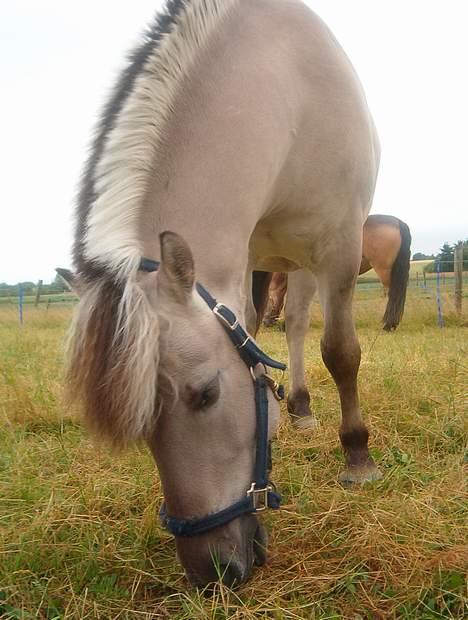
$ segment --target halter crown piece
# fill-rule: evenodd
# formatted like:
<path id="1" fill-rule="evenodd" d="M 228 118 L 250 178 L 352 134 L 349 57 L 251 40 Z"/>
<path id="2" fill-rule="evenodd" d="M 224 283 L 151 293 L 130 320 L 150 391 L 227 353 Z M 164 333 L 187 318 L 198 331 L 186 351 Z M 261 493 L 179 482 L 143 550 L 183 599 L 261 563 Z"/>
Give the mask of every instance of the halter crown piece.
<path id="1" fill-rule="evenodd" d="M 196 283 L 197 291 L 219 321 L 244 362 L 249 369 L 254 383 L 256 415 L 256 451 L 253 481 L 242 499 L 219 511 L 200 518 L 182 519 L 168 515 L 164 503 L 161 508 L 160 517 L 162 525 L 175 536 L 190 537 L 204 533 L 229 522 L 243 514 L 259 512 L 269 508 L 276 509 L 280 507 L 281 497 L 274 485 L 269 479 L 269 474 L 271 459 L 270 445 L 268 439 L 268 404 L 267 389 L 271 388 L 278 401 L 284 398 L 283 386 L 279 385 L 267 374 L 255 376 L 254 367 L 259 363 L 275 369 L 286 370 L 286 365 L 271 358 L 262 351 L 239 323 L 234 313 L 227 307 L 219 302 L 200 284 Z M 142 258 L 139 267 L 140 271 L 151 272 L 159 270 L 160 263 L 147 258 Z"/>

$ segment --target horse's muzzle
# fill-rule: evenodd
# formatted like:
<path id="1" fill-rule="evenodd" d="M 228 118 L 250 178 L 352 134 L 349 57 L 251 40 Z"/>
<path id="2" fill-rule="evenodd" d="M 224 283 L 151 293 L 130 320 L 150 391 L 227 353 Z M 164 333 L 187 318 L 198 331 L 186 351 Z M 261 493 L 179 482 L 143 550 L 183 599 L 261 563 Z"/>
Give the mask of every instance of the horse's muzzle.
<path id="1" fill-rule="evenodd" d="M 202 535 L 191 538 L 176 538 L 177 554 L 185 570 L 188 580 L 195 586 L 202 587 L 215 582 L 220 582 L 229 587 L 234 588 L 247 581 L 251 575 L 254 565 L 260 566 L 266 562 L 266 552 L 267 538 L 265 530 L 254 515 L 245 515 L 224 526 Z"/>

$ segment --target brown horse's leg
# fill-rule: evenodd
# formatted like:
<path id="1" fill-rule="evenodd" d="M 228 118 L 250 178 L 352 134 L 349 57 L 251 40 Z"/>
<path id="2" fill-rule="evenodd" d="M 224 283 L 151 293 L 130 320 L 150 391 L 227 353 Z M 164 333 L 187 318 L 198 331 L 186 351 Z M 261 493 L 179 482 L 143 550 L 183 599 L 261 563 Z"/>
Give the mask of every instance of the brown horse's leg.
<path id="1" fill-rule="evenodd" d="M 293 425 L 297 428 L 312 428 L 316 426 L 317 422 L 310 409 L 310 397 L 305 379 L 304 356 L 304 340 L 310 323 L 310 308 L 316 289 L 316 277 L 307 270 L 300 270 L 289 274 L 288 279 L 288 291 L 285 310 L 286 333 L 289 353 L 290 383 L 287 405 Z"/>
<path id="2" fill-rule="evenodd" d="M 283 308 L 285 296 L 287 291 L 288 275 L 285 273 L 274 273 L 270 285 L 268 295 L 268 305 L 265 313 L 264 324 L 266 326 L 272 326 L 277 322 L 281 314 Z"/>
<path id="3" fill-rule="evenodd" d="M 327 274 L 321 274 L 319 279 L 320 295 L 324 311 L 325 325 L 324 332 L 321 342 L 322 357 L 338 388 L 342 412 L 342 423 L 340 429 L 340 437 L 346 460 L 346 469 L 340 476 L 340 480 L 345 483 L 358 483 L 378 479 L 381 475 L 368 452 L 368 432 L 361 415 L 357 385 L 357 378 L 361 354 L 360 347 L 354 328 L 351 305 L 356 276 L 359 267 L 358 260 L 354 271 L 349 261 L 344 261 L 340 264 L 327 265 Z"/>
<path id="4" fill-rule="evenodd" d="M 391 266 L 386 266 L 374 265 L 374 269 L 377 275 L 386 291 L 389 289 L 391 281 Z"/>

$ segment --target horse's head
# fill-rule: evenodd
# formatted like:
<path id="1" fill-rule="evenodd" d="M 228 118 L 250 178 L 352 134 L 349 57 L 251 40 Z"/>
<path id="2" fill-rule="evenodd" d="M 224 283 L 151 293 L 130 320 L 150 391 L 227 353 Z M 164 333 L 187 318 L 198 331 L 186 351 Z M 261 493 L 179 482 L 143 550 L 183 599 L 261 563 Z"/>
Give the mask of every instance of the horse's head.
<path id="1" fill-rule="evenodd" d="M 140 320 L 140 332 L 130 337 L 118 336 L 121 342 L 107 338 L 107 358 L 117 355 L 114 361 L 107 359 L 104 370 L 111 378 L 101 377 L 99 387 L 94 386 L 92 377 L 101 367 L 80 374 L 87 386 L 80 389 L 90 418 L 98 416 L 97 425 L 101 432 L 125 439 L 144 436 L 157 462 L 165 498 L 165 512 L 177 521 L 203 518 L 231 506 L 244 498 L 253 480 L 256 454 L 256 412 L 253 377 L 217 318 L 196 290 L 194 262 L 189 247 L 177 234 L 166 233 L 161 236 L 161 264 L 157 272 L 140 274 L 138 285 L 143 292 L 149 318 Z M 220 578 L 228 585 L 238 584 L 247 579 L 254 564 L 264 563 L 266 535 L 254 514 L 247 512 L 220 526 L 192 536 L 176 536 L 177 553 L 190 581 L 202 585 Z M 271 392 L 267 389 L 269 409 L 269 435 L 274 434 L 279 418 L 279 407 Z M 97 403 L 89 403 L 89 394 L 98 388 L 101 392 L 98 402 L 106 409 L 108 400 L 112 400 L 115 411 L 93 411 Z M 118 320 L 113 333 L 118 333 L 119 325 L 132 329 L 131 316 L 119 320 L 109 315 L 108 320 Z M 127 419 L 129 407 L 140 420 L 137 430 L 133 431 L 134 422 Z M 148 396 L 141 393 L 146 390 L 154 398 L 150 413 L 142 413 L 143 408 L 148 408 Z M 95 331 L 106 330 L 106 317 L 100 317 Z M 71 369 L 76 384 L 77 360 L 72 358 Z M 141 406 L 134 403 L 125 404 L 130 394 L 141 401 Z M 126 346 L 140 346 L 140 352 L 125 353 Z M 72 338 L 83 345 L 83 337 L 76 333 Z M 146 367 L 152 364 L 157 368 L 152 376 Z M 157 330 L 146 326 L 156 320 Z M 121 353 L 115 353 L 112 348 L 121 345 Z M 156 336 L 158 343 L 147 342 Z M 112 315 L 120 313 L 115 307 Z"/>
<path id="2" fill-rule="evenodd" d="M 190 249 L 180 237 L 169 233 L 161 238 L 161 267 L 157 273 L 148 277 L 145 285 L 155 291 L 154 302 L 160 321 L 159 373 L 157 399 L 157 422 L 148 441 L 159 469 L 165 497 L 167 514 L 182 519 L 201 518 L 228 507 L 245 497 L 253 478 L 255 454 L 256 413 L 252 376 L 219 322 L 195 288 L 195 271 Z M 263 528 L 252 514 L 245 514 L 222 526 L 192 537 L 176 537 L 177 552 L 189 578 L 194 583 L 203 584 L 221 577 L 229 585 L 242 582 L 250 575 L 253 564 L 264 562 L 266 538 Z M 270 432 L 276 427 L 279 412 L 276 401 L 269 394 Z"/>

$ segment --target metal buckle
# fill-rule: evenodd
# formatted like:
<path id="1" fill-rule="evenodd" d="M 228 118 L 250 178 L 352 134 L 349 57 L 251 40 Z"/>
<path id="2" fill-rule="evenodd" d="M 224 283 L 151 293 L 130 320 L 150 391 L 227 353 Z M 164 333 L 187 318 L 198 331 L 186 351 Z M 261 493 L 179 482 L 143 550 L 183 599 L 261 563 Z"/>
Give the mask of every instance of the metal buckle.
<path id="1" fill-rule="evenodd" d="M 260 512 L 266 510 L 268 507 L 268 493 L 273 490 L 273 487 L 270 485 L 260 489 L 256 489 L 256 483 L 252 481 L 250 489 L 247 492 L 247 496 L 252 496 L 253 502 L 253 506 L 256 512 Z"/>
<path id="2" fill-rule="evenodd" d="M 277 382 L 266 372 L 262 375 L 265 380 L 272 391 L 275 399 L 280 402 L 284 399 L 284 394 L 280 395 L 280 391 L 281 385 Z M 256 375 L 255 375 L 253 367 L 250 367 L 250 373 L 254 383 L 257 379 Z"/>
<path id="3" fill-rule="evenodd" d="M 229 329 L 233 331 L 238 327 L 239 323 L 237 319 L 237 317 L 233 324 L 232 324 L 218 311 L 222 308 L 228 309 L 225 305 L 221 303 L 217 303 L 213 308 L 212 311 L 218 319 L 220 319 Z"/>
<path id="4" fill-rule="evenodd" d="M 265 373 L 264 377 L 272 391 L 274 396 L 277 401 L 279 401 L 283 400 L 283 398 L 279 393 L 280 384 L 274 380 L 271 376 L 266 373 Z"/>

